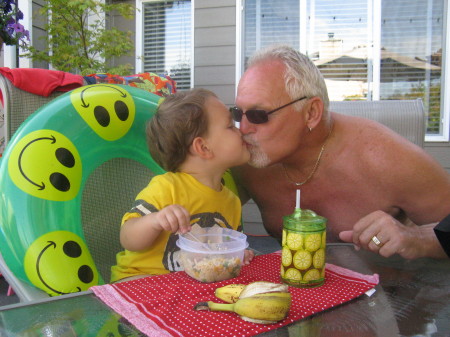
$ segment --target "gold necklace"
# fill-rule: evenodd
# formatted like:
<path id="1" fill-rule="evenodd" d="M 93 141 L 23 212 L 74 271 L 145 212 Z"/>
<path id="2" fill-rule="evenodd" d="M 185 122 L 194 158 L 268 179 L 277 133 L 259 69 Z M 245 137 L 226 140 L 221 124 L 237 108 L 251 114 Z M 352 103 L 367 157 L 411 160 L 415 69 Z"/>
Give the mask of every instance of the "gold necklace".
<path id="1" fill-rule="evenodd" d="M 321 158 L 328 140 L 330 137 L 333 130 L 334 123 L 333 125 L 332 123 L 329 133 L 326 138 L 317 159 L 313 168 L 313 169 L 309 175 L 304 181 L 300 182 L 296 182 L 290 178 L 287 172 L 286 168 L 283 163 L 282 166 L 286 177 L 289 181 L 293 183 L 297 186 L 301 186 L 305 184 L 312 178 L 316 171 L 320 163 Z"/>

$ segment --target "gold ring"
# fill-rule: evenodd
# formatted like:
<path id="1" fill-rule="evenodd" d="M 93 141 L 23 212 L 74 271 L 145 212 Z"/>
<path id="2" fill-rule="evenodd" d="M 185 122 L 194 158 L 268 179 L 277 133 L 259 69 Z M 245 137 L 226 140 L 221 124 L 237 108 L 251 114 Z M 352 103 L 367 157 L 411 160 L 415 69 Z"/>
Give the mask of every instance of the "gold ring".
<path id="1" fill-rule="evenodd" d="M 375 245 L 379 246 L 381 245 L 381 241 L 376 237 L 378 236 L 373 236 L 371 240 L 375 243 Z"/>

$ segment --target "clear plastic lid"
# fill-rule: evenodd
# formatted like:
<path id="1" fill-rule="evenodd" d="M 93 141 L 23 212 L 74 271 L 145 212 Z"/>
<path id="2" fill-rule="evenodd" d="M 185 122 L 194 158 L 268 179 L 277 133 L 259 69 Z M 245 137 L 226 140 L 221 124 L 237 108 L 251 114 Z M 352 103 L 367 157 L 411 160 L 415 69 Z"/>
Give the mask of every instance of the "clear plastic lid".
<path id="1" fill-rule="evenodd" d="M 203 228 L 204 232 L 202 233 L 196 233 L 194 238 L 190 235 L 185 234 L 179 235 L 179 238 L 176 243 L 180 248 L 191 252 L 215 254 L 228 253 L 246 249 L 248 247 L 247 236 L 240 232 L 225 228 L 210 227 L 212 228 Z"/>
<path id="2" fill-rule="evenodd" d="M 283 217 L 283 228 L 296 231 L 319 231 L 325 229 L 326 225 L 327 219 L 317 214 L 312 210 L 296 208 L 294 213 Z"/>

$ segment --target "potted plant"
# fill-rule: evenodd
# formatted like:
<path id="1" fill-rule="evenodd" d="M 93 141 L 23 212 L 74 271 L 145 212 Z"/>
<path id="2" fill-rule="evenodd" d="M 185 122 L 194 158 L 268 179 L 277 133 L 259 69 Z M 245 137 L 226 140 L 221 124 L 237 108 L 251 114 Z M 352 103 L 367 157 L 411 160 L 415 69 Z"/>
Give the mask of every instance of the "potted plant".
<path id="1" fill-rule="evenodd" d="M 23 13 L 19 9 L 17 5 L 17 0 L 0 0 L 0 50 L 4 44 L 9 45 L 20 45 L 24 46 L 26 44 L 25 39 L 29 40 L 29 33 L 19 21 L 23 19 Z"/>

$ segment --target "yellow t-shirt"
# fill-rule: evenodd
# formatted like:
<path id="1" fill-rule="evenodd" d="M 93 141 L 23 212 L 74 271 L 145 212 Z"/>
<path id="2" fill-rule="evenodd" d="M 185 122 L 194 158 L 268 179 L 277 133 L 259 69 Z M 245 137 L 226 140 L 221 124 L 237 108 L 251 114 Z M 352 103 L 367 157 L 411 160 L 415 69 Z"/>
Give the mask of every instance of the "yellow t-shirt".
<path id="1" fill-rule="evenodd" d="M 236 195 L 224 186 L 220 192 L 214 190 L 202 184 L 189 174 L 168 172 L 164 174 L 153 177 L 148 186 L 139 193 L 131 210 L 125 214 L 122 220 L 122 224 L 128 219 L 145 215 L 149 212 L 156 212 L 169 205 L 178 204 L 189 210 L 192 227 L 211 227 L 215 225 L 236 230 L 242 231 L 241 222 L 241 203 Z M 150 248 L 144 251 L 134 252 L 125 250 L 117 254 L 117 265 L 112 267 L 111 283 L 126 277 L 146 274 L 157 275 L 182 270 L 178 261 L 179 248 L 175 245 L 179 235 L 163 231 Z"/>

